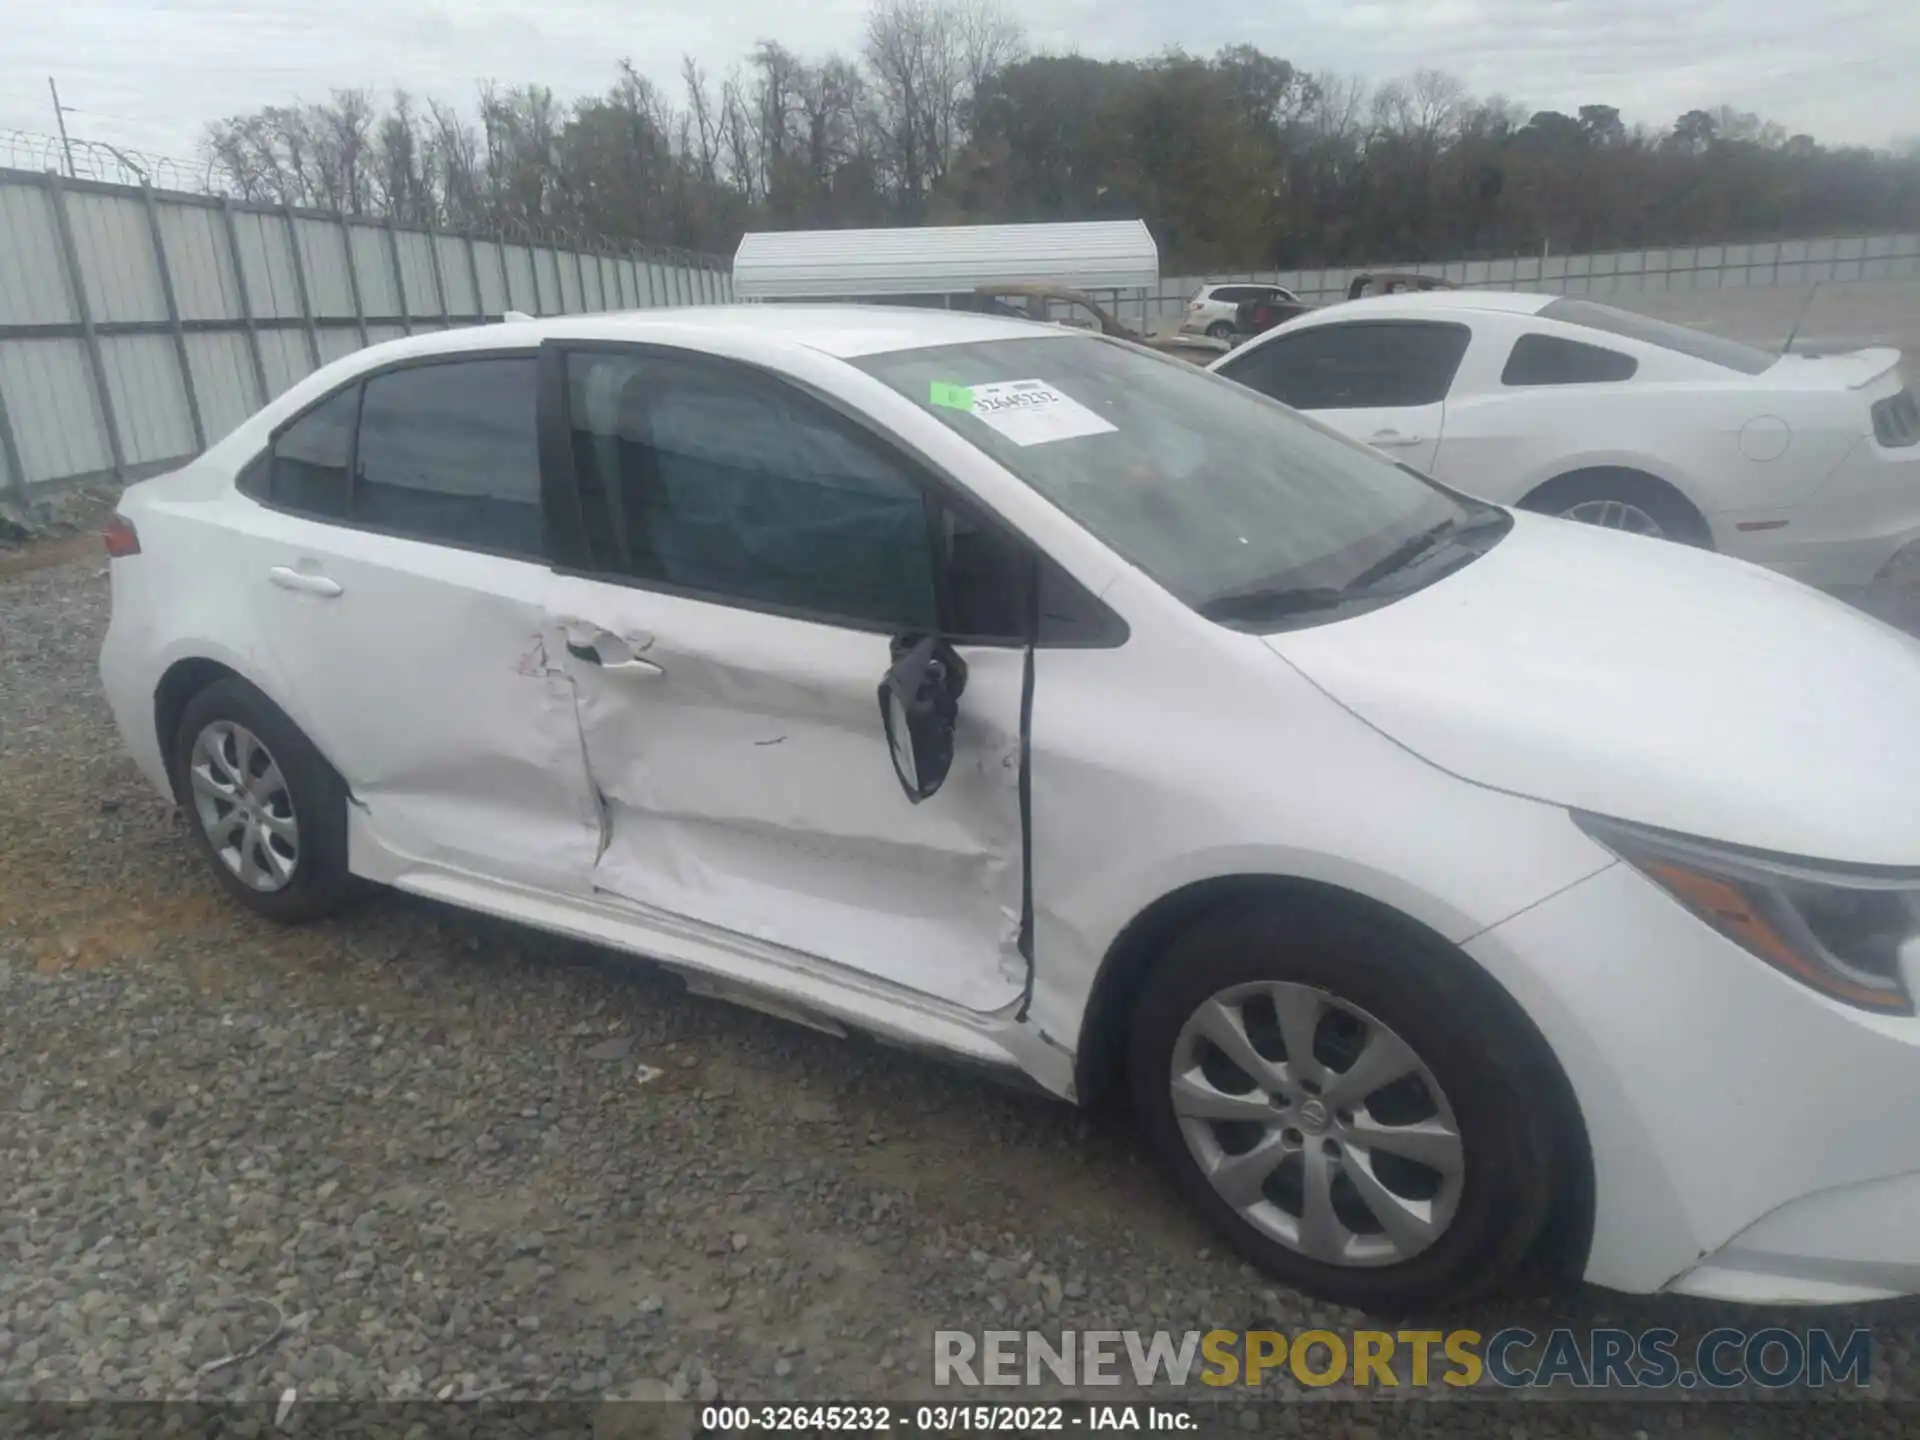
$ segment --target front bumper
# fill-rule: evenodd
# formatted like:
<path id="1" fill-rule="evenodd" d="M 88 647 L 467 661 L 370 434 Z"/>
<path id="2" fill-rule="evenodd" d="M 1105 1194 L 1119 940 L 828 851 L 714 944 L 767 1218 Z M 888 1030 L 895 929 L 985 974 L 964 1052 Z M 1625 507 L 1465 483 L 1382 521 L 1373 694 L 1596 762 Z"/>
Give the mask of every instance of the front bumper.
<path id="1" fill-rule="evenodd" d="M 1579 1102 L 1593 1158 L 1595 1213 L 1586 1277 L 1601 1285 L 1636 1292 L 1671 1291 L 1771 1303 L 1816 1303 L 1920 1292 L 1920 1127 L 1920 1019 L 1867 1014 L 1824 999 L 1721 937 L 1629 866 L 1617 864 L 1467 943 L 1466 949 L 1515 994 L 1553 1047 Z"/>
<path id="2" fill-rule="evenodd" d="M 1796 1199 L 1761 1218 L 1667 1287 L 1672 1291 L 1693 1296 L 1750 1303 L 1859 1303 L 1920 1292 L 1920 1172 L 1828 1189 Z"/>

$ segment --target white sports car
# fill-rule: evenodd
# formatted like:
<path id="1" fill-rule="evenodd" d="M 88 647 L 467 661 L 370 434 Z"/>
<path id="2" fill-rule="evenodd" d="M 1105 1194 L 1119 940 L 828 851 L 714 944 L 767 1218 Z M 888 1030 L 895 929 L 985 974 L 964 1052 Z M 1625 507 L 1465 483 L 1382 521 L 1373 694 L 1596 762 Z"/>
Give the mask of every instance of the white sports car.
<path id="1" fill-rule="evenodd" d="M 1869 588 L 1904 550 L 1903 571 L 1920 549 L 1920 406 L 1900 379 L 1898 351 L 1882 348 L 1822 357 L 1781 355 L 1575 297 L 1475 291 L 1391 295 L 1313 311 L 1250 342 L 1211 368 L 1387 452 L 1392 458 L 1488 500 L 1717 549 L 1836 592 Z"/>

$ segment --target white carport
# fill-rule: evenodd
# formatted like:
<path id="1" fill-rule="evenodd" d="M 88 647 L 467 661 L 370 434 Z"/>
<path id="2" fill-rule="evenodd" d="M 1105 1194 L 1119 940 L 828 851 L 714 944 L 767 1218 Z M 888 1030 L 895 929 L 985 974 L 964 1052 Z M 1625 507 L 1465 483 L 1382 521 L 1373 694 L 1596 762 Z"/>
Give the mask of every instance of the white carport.
<path id="1" fill-rule="evenodd" d="M 748 233 L 742 237 L 733 266 L 734 295 L 740 299 L 848 299 L 961 293 L 994 284 L 1042 284 L 1097 293 L 1156 288 L 1159 278 L 1157 246 L 1142 220 L 1128 221 Z"/>

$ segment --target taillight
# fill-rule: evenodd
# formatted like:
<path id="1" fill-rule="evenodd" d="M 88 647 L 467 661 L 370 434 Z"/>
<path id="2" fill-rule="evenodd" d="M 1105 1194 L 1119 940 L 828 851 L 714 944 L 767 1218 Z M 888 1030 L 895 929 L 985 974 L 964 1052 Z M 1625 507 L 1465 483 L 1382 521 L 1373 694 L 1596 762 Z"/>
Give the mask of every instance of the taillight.
<path id="1" fill-rule="evenodd" d="M 1876 438 L 1883 447 L 1902 448 L 1920 444 L 1920 403 L 1909 386 L 1871 406 L 1871 416 Z"/>
<path id="2" fill-rule="evenodd" d="M 102 535 L 108 557 L 117 559 L 141 553 L 141 548 L 137 532 L 131 521 L 116 513 L 109 518 L 102 530 Z"/>

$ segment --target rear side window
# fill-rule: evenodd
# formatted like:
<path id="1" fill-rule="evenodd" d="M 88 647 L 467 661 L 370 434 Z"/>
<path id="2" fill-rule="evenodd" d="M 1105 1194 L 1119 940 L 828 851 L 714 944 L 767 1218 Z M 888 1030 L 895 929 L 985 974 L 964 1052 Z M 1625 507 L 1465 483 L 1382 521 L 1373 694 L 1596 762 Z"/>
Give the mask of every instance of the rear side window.
<path id="1" fill-rule="evenodd" d="M 351 386 L 319 403 L 282 432 L 274 443 L 267 485 L 268 494 L 275 505 L 318 516 L 344 518 L 348 505 L 348 473 L 360 387 Z"/>
<path id="2" fill-rule="evenodd" d="M 1415 407 L 1443 401 L 1471 338 L 1467 326 L 1451 323 L 1381 321 L 1322 325 L 1281 335 L 1245 352 L 1221 368 L 1221 374 L 1301 410 Z"/>
<path id="3" fill-rule="evenodd" d="M 532 559 L 543 554 L 536 419 L 536 358 L 529 356 L 481 359 L 413 366 L 377 375 L 367 381 L 361 415 L 351 513 L 356 522 L 402 535 Z"/>
<path id="4" fill-rule="evenodd" d="M 1502 384 L 1510 387 L 1547 386 L 1624 381 L 1636 373 L 1638 360 L 1619 352 L 1550 335 L 1528 334 L 1517 339 L 1501 375 Z"/>
<path id="5" fill-rule="evenodd" d="M 1771 368 L 1779 356 L 1726 338 L 1575 297 L 1564 297 L 1551 301 L 1538 312 L 1540 318 L 1578 326 L 1664 348 L 1747 375 L 1758 375 Z"/>

